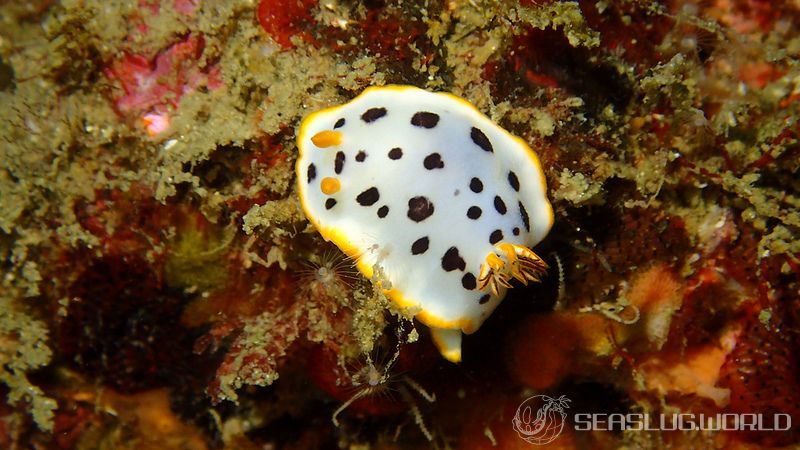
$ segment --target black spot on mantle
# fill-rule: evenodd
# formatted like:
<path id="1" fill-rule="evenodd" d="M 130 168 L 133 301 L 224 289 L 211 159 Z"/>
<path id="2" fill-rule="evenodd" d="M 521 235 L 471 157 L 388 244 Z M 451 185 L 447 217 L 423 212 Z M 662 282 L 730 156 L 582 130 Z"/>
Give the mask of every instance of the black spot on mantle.
<path id="1" fill-rule="evenodd" d="M 418 127 L 428 128 L 429 129 L 434 128 L 438 124 L 439 120 L 439 115 L 434 113 L 428 112 L 418 112 L 413 115 L 411 120 L 411 124 Z"/>
<path id="2" fill-rule="evenodd" d="M 356 201 L 362 206 L 370 206 L 374 204 L 378 201 L 380 197 L 378 189 L 374 187 L 372 187 L 362 192 L 356 197 Z"/>
<path id="3" fill-rule="evenodd" d="M 472 206 L 468 209 L 467 213 L 467 217 L 473 220 L 477 220 L 482 215 L 482 211 L 480 207 L 476 206 Z"/>
<path id="4" fill-rule="evenodd" d="M 514 190 L 518 192 L 519 192 L 520 186 L 519 181 L 517 176 L 513 171 L 509 171 L 508 175 L 508 179 L 509 183 Z"/>
<path id="5" fill-rule="evenodd" d="M 367 123 L 371 123 L 387 115 L 387 109 L 382 107 L 378 107 L 376 108 L 371 108 L 364 112 L 361 117 L 362 120 Z"/>
<path id="6" fill-rule="evenodd" d="M 463 287 L 468 290 L 474 290 L 477 286 L 476 280 L 475 276 L 471 273 L 467 272 L 462 278 L 461 282 Z"/>
<path id="7" fill-rule="evenodd" d="M 434 212 L 434 205 L 425 196 L 417 196 L 408 200 L 408 217 L 415 222 L 420 222 L 431 216 Z"/>
<path id="8" fill-rule="evenodd" d="M 505 204 L 501 197 L 497 196 L 495 196 L 494 201 L 494 206 L 497 212 L 502 215 L 505 215 L 507 211 L 506 205 Z"/>
<path id="9" fill-rule="evenodd" d="M 334 169 L 336 174 L 341 174 L 342 171 L 344 166 L 345 160 L 345 156 L 344 152 L 340 151 L 338 151 L 335 156 Z"/>
<path id="10" fill-rule="evenodd" d="M 475 127 L 472 127 L 470 135 L 472 141 L 482 149 L 488 152 L 493 152 L 493 147 L 487 136 L 479 129 Z"/>
<path id="11" fill-rule="evenodd" d="M 425 157 L 423 163 L 424 167 L 429 170 L 439 169 L 444 168 L 444 164 L 439 153 L 432 153 Z"/>
<path id="12" fill-rule="evenodd" d="M 316 177 L 316 169 L 315 165 L 312 163 L 308 165 L 307 172 L 307 178 L 309 185 Z"/>
<path id="13" fill-rule="evenodd" d="M 445 253 L 442 258 L 442 267 L 444 270 L 449 272 L 457 269 L 462 271 L 465 270 L 466 264 L 464 260 L 459 253 L 458 249 L 455 247 L 450 247 Z"/>
<path id="14" fill-rule="evenodd" d="M 417 255 L 425 253 L 429 247 L 429 238 L 426 236 L 416 240 L 411 247 L 411 252 L 413 255 Z"/>

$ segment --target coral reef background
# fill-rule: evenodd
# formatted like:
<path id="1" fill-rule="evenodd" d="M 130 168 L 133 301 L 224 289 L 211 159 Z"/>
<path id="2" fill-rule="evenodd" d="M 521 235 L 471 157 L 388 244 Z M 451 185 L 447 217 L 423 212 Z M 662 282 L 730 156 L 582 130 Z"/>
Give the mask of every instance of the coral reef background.
<path id="1" fill-rule="evenodd" d="M 532 394 L 569 397 L 569 412 L 788 414 L 794 425 L 787 431 L 576 431 L 570 422 L 548 448 L 773 448 L 800 443 L 800 142 L 800 4 L 796 1 L 730 0 L 605 1 L 493 0 L 160 0 L 0 0 L 0 253 L 3 273 L 0 299 L 0 448 L 254 449 L 259 448 L 531 448 L 511 427 L 516 408 Z M 543 284 L 515 288 L 480 331 L 465 338 L 463 363 L 455 366 L 439 358 L 426 333 L 374 288 L 381 273 L 367 281 L 309 226 L 299 207 L 294 184 L 295 132 L 302 117 L 315 110 L 347 101 L 369 85 L 406 84 L 459 94 L 531 145 L 543 162 L 556 215 L 554 230 L 537 250 L 552 268 Z"/>

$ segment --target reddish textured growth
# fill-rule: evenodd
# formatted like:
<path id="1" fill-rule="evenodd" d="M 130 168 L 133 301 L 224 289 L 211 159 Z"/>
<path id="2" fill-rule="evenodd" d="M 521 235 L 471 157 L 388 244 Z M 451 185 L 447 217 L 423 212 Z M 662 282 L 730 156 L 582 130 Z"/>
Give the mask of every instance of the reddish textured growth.
<path id="1" fill-rule="evenodd" d="M 364 34 L 364 45 L 369 49 L 371 53 L 386 56 L 393 60 L 404 61 L 411 57 L 409 44 L 414 43 L 423 49 L 428 47 L 425 43 L 416 41 L 425 36 L 425 26 L 421 21 L 408 19 L 397 15 L 385 16 L 383 9 L 372 9 L 367 12 L 366 19 L 359 24 Z"/>
<path id="2" fill-rule="evenodd" d="M 123 392 L 131 392 L 167 384 L 171 376 L 162 368 L 183 364 L 191 355 L 191 338 L 177 322 L 185 297 L 162 283 L 158 269 L 133 254 L 117 256 L 107 256 L 90 261 L 67 290 L 70 301 L 65 318 L 57 330 L 57 341 L 62 355 L 83 373 L 98 378 L 105 384 Z M 74 264 L 82 258 L 73 255 L 70 260 Z"/>
<path id="3" fill-rule="evenodd" d="M 240 384 L 259 385 L 269 385 L 277 376 L 278 370 L 285 360 L 290 347 L 298 338 L 303 327 L 297 320 L 302 308 L 295 303 L 288 310 L 279 312 L 270 311 L 255 319 L 246 322 L 241 331 L 228 350 L 213 379 L 206 390 L 215 404 L 224 399 L 235 399 L 234 389 L 238 388 Z M 196 345 L 195 352 L 205 349 Z"/>
<path id="4" fill-rule="evenodd" d="M 314 24 L 310 10 L 317 4 L 316 0 L 261 0 L 257 9 L 257 16 L 259 23 L 266 33 L 270 35 L 278 44 L 287 49 L 295 47 L 291 41 L 292 36 L 298 36 L 307 41 L 312 41 L 311 36 L 303 28 L 303 24 Z"/>
<path id="5" fill-rule="evenodd" d="M 749 86 L 756 89 L 763 89 L 766 85 L 779 79 L 785 75 L 786 71 L 766 61 L 757 61 L 743 64 L 739 71 L 739 78 Z"/>
<path id="6" fill-rule="evenodd" d="M 70 404 L 68 408 L 63 408 L 58 411 L 54 418 L 54 425 L 53 434 L 56 448 L 61 449 L 72 449 L 77 447 L 83 433 L 95 425 L 99 418 L 98 414 L 90 408 L 83 405 Z M 0 438 L 0 445 L 4 448 L 12 448 L 10 441 L 7 446 Z"/>
<path id="7" fill-rule="evenodd" d="M 511 96 L 514 91 L 522 86 L 528 85 L 535 90 L 544 89 L 549 91 L 557 88 L 578 96 L 587 101 L 587 107 L 594 109 L 605 107 L 609 100 L 616 105 L 625 105 L 631 95 L 630 88 L 625 80 L 609 65 L 592 57 L 593 51 L 583 47 L 573 47 L 562 31 L 558 29 L 539 30 L 528 26 L 524 31 L 514 37 L 503 58 L 497 61 L 498 67 L 492 67 L 493 63 L 489 63 L 484 69 L 483 77 L 494 82 L 493 93 L 504 97 Z"/>
<path id="8" fill-rule="evenodd" d="M 103 254 L 109 256 L 123 256 L 146 252 L 161 243 L 161 230 L 172 222 L 174 210 L 153 200 L 151 189 L 137 183 L 132 185 L 128 192 L 117 190 L 99 190 L 95 192 L 95 200 L 91 202 L 76 202 L 74 209 L 75 216 L 82 228 L 98 238 Z"/>
<path id="9" fill-rule="evenodd" d="M 722 385 L 731 390 L 729 412 L 743 414 L 763 414 L 765 427 L 773 427 L 774 413 L 790 414 L 792 426 L 791 430 L 782 432 L 766 431 L 760 432 L 754 431 L 742 432 L 741 437 L 745 440 L 771 446 L 800 442 L 800 372 L 798 357 L 792 341 L 793 327 L 789 326 L 780 314 L 780 310 L 774 310 L 770 322 L 765 324 L 758 320 L 758 306 L 749 305 L 743 328 L 736 346 L 722 366 Z"/>
<path id="10" fill-rule="evenodd" d="M 231 386 L 237 383 L 232 379 L 240 379 L 244 384 L 259 385 L 269 384 L 262 377 L 275 373 L 283 362 L 289 348 L 307 327 L 307 321 L 303 318 L 305 304 L 293 301 L 292 293 L 296 287 L 290 274 L 275 267 L 266 268 L 255 265 L 249 272 L 234 267 L 226 285 L 211 293 L 207 298 L 197 299 L 184 309 L 181 322 L 188 327 L 199 327 L 211 324 L 210 330 L 195 341 L 193 349 L 194 354 L 214 353 L 221 347 L 225 340 L 235 336 L 208 387 L 208 392 L 214 404 L 231 396 Z M 253 290 L 253 279 L 263 282 L 264 288 L 256 294 Z"/>
<path id="11" fill-rule="evenodd" d="M 600 32 L 601 40 L 601 46 L 612 51 L 620 52 L 624 59 L 638 66 L 641 71 L 652 64 L 662 62 L 664 57 L 660 50 L 659 45 L 675 23 L 668 15 L 656 15 L 636 3 L 620 2 L 610 2 L 610 7 L 601 13 L 593 2 L 580 2 L 581 11 L 589 27 Z"/>

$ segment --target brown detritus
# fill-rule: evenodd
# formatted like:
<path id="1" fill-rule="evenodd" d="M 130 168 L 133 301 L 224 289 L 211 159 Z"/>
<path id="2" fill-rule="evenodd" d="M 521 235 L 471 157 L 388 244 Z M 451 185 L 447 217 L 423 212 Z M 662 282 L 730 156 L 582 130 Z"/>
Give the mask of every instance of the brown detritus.
<path id="1" fill-rule="evenodd" d="M 148 390 L 134 395 L 126 395 L 110 389 L 100 389 L 87 386 L 74 386 L 66 393 L 70 409 L 58 412 L 56 428 L 58 432 L 55 443 L 59 449 L 78 448 L 88 448 L 107 445 L 122 449 L 175 449 L 204 450 L 209 448 L 208 441 L 201 429 L 190 423 L 186 423 L 172 408 L 169 391 L 165 389 Z"/>

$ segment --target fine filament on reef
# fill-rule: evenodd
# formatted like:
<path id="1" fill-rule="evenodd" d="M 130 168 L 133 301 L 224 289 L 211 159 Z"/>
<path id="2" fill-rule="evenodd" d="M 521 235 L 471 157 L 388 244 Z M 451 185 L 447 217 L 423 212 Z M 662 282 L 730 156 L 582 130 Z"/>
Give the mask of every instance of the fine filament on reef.
<path id="1" fill-rule="evenodd" d="M 329 294 L 336 293 L 342 293 L 347 289 L 352 289 L 354 283 L 359 280 L 359 275 L 352 261 L 345 255 L 333 249 L 329 249 L 312 260 L 303 261 L 304 268 L 297 271 L 299 281 L 303 290 L 309 291 L 313 291 L 320 288 Z"/>

